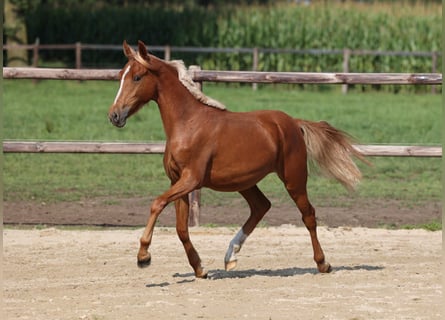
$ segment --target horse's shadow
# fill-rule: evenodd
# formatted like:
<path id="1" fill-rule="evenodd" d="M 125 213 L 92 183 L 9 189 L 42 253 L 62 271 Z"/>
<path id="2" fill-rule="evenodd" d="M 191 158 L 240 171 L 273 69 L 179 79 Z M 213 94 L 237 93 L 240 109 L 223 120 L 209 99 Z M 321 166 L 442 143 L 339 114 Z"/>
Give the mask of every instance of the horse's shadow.
<path id="1" fill-rule="evenodd" d="M 223 269 L 213 269 L 208 272 L 208 279 L 212 280 L 235 279 L 239 279 L 248 278 L 256 276 L 277 277 L 290 277 L 308 274 L 314 275 L 319 273 L 316 268 L 305 268 L 291 267 L 293 268 L 271 269 L 264 269 L 260 270 L 256 269 L 236 270 L 228 272 Z M 373 271 L 377 271 L 385 269 L 381 266 L 365 265 L 359 265 L 355 266 L 346 266 L 332 267 L 332 273 L 340 271 L 354 271 L 358 270 Z M 183 278 L 185 279 L 175 282 L 179 284 L 191 282 L 195 281 L 195 277 L 194 273 L 177 273 L 172 276 L 175 278 Z M 147 284 L 146 287 L 164 287 L 170 285 L 169 281 L 157 284 Z"/>

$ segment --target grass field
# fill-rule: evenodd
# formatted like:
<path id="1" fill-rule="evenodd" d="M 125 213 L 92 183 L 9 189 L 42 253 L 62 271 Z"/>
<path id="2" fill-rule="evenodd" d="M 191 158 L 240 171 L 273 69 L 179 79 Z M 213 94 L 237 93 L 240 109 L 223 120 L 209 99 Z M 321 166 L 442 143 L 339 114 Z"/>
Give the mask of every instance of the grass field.
<path id="1" fill-rule="evenodd" d="M 441 95 L 425 95 L 352 92 L 342 96 L 339 86 L 322 92 L 310 92 L 283 86 L 266 86 L 255 92 L 248 86 L 237 87 L 205 84 L 204 91 L 209 95 L 225 103 L 230 110 L 280 109 L 296 117 L 314 120 L 326 120 L 356 137 L 362 144 L 404 144 L 437 145 L 441 144 Z M 3 124 L 4 139 L 29 140 L 87 140 L 110 141 L 157 141 L 165 139 L 156 103 L 151 103 L 128 121 L 126 128 L 117 129 L 108 122 L 107 111 L 115 96 L 118 86 L 117 82 L 40 81 L 36 84 L 27 80 L 5 80 L 3 84 L 4 92 Z M 169 186 L 162 168 L 162 155 L 81 155 L 51 154 L 5 154 L 4 159 L 4 200 L 71 201 L 87 197 L 156 195 Z M 387 199 L 400 200 L 408 205 L 431 201 L 439 201 L 442 195 L 441 174 L 441 159 L 389 158 L 373 158 L 371 167 L 360 165 L 364 174 L 364 179 L 357 192 L 349 197 L 353 201 L 358 198 Z M 309 180 L 310 196 L 320 204 L 333 204 L 348 194 L 339 184 L 313 174 Z M 288 198 L 280 182 L 272 174 L 261 183 L 261 188 L 273 198 L 284 201 Z M 204 191 L 203 202 L 217 205 L 233 195 Z"/>

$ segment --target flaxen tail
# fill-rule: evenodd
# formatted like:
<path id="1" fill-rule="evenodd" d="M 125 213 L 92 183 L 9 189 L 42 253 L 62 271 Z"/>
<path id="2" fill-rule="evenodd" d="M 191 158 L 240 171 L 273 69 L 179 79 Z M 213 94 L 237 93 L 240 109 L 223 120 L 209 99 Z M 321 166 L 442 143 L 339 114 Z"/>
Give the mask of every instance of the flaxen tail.
<path id="1" fill-rule="evenodd" d="M 309 160 L 313 160 L 320 168 L 322 173 L 327 176 L 335 178 L 349 190 L 352 191 L 360 180 L 362 176 L 360 171 L 353 160 L 353 157 L 355 157 L 368 164 L 369 164 L 362 153 L 355 149 L 352 144 L 352 138 L 346 133 L 333 127 L 325 121 L 317 122 L 296 119 L 297 123 L 301 129 L 303 133 Z"/>

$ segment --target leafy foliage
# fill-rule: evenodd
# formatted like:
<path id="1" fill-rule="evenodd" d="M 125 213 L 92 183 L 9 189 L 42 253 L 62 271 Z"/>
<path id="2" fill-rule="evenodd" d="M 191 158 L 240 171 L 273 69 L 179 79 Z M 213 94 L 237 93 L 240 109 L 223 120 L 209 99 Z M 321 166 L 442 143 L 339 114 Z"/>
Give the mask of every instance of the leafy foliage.
<path id="1" fill-rule="evenodd" d="M 272 7 L 258 6 L 207 8 L 200 6 L 156 6 L 150 7 L 129 5 L 125 7 L 99 6 L 92 7 L 39 6 L 27 15 L 28 39 L 39 38 L 41 43 L 72 43 L 76 42 L 104 44 L 120 44 L 125 39 L 131 43 L 141 40 L 150 45 L 198 46 L 209 47 L 321 49 L 361 49 L 391 51 L 441 51 L 442 18 L 439 6 L 424 8 L 418 5 L 413 7 L 389 6 L 372 6 L 364 7 L 331 3 L 307 6 L 277 5 Z M 342 70 L 342 54 L 308 55 L 265 53 L 260 55 L 259 71 L 312 71 L 337 72 Z M 432 57 L 354 55 L 350 63 L 350 72 L 432 72 Z M 252 53 L 181 53 L 171 58 L 186 60 L 186 64 L 198 64 L 207 69 L 238 70 L 252 70 Z M 82 59 L 84 66 L 119 67 L 126 61 L 121 52 L 85 50 Z M 44 60 L 59 60 L 68 65 L 74 63 L 74 51 L 41 51 Z M 439 64 L 437 72 L 442 68 Z M 401 88 L 391 88 L 395 91 Z"/>

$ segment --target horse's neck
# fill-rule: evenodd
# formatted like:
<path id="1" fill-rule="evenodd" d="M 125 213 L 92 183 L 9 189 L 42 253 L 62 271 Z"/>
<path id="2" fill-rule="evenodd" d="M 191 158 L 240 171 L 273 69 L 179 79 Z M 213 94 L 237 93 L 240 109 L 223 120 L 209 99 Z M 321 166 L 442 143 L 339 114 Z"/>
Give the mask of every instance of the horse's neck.
<path id="1" fill-rule="evenodd" d="M 163 124 L 167 139 L 171 138 L 178 130 L 180 130 L 189 123 L 193 118 L 197 117 L 200 109 L 200 104 L 179 81 L 177 78 L 166 81 L 163 81 L 159 87 L 157 103 L 159 107 Z"/>

